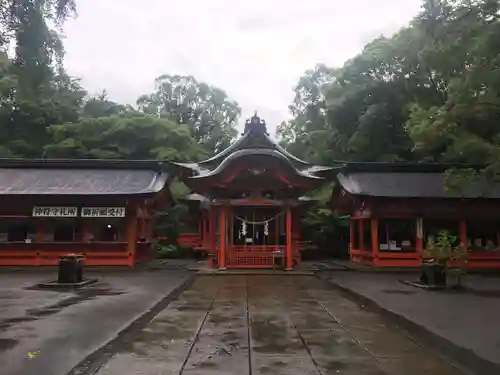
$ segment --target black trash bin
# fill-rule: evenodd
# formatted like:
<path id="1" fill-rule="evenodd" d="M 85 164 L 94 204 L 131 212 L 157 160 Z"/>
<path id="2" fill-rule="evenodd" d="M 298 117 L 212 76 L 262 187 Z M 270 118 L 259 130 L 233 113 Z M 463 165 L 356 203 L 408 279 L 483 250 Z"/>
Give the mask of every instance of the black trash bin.
<path id="1" fill-rule="evenodd" d="M 59 262 L 58 273 L 58 283 L 70 283 L 74 284 L 83 282 L 83 268 L 84 260 L 83 256 L 77 255 L 67 255 L 60 258 Z"/>

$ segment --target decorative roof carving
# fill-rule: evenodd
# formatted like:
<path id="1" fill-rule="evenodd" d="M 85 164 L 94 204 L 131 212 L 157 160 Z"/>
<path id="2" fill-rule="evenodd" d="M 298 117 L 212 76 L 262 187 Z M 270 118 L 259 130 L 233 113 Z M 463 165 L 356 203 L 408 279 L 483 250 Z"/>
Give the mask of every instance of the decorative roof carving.
<path id="1" fill-rule="evenodd" d="M 257 111 L 255 111 L 253 116 L 249 119 L 246 120 L 245 127 L 243 135 L 252 131 L 258 133 L 262 133 L 268 136 L 269 136 L 267 129 L 266 122 L 257 115 Z"/>

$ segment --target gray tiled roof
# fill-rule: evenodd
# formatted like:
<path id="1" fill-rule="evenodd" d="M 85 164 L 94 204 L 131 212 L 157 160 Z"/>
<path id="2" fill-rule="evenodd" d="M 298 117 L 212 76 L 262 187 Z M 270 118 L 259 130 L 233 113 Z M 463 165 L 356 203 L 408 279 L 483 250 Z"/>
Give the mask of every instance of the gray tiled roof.
<path id="1" fill-rule="evenodd" d="M 148 194 L 160 191 L 167 182 L 168 174 L 160 169 L 157 164 L 140 164 L 132 162 L 128 165 L 123 162 L 114 163 L 106 162 L 93 162 L 69 161 L 45 162 L 27 162 L 0 163 L 0 195 L 125 195 Z"/>
<path id="2" fill-rule="evenodd" d="M 482 185 L 475 183 L 466 184 L 458 190 L 446 188 L 445 172 L 403 172 L 405 171 L 393 172 L 364 172 L 338 173 L 337 178 L 342 187 L 348 192 L 354 195 L 361 195 L 383 197 L 410 198 L 500 198 L 500 183 L 486 185 Z"/>

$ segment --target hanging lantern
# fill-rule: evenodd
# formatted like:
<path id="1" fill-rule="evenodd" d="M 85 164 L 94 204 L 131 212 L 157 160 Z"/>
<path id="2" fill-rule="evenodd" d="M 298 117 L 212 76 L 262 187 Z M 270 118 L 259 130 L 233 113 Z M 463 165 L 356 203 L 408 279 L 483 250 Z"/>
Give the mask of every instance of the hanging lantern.
<path id="1" fill-rule="evenodd" d="M 243 220 L 241 230 L 241 234 L 244 236 L 246 236 L 247 232 L 246 222 L 244 221 Z"/>
<path id="2" fill-rule="evenodd" d="M 269 223 L 267 220 L 264 225 L 264 235 L 267 236 L 269 235 Z"/>

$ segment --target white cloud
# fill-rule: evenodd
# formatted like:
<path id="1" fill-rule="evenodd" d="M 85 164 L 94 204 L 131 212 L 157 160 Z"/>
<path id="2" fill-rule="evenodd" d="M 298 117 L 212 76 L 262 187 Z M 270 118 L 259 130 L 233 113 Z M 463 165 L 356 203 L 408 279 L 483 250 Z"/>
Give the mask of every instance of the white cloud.
<path id="1" fill-rule="evenodd" d="M 339 66 L 360 51 L 364 44 L 380 34 L 389 35 L 408 23 L 419 10 L 420 0 L 256 0 L 252 1 L 232 0 L 96 0 L 83 0 L 78 2 L 78 17 L 65 25 L 66 67 L 71 74 L 81 77 L 84 86 L 92 92 L 100 91 L 105 88 L 114 100 L 125 103 L 134 103 L 138 96 L 151 91 L 155 77 L 164 73 L 190 74 L 198 79 L 222 88 L 243 107 L 243 117 L 249 116 L 255 108 L 266 119 L 272 131 L 279 122 L 288 117 L 287 107 L 293 97 L 292 89 L 303 72 L 321 61 L 331 66 Z"/>

